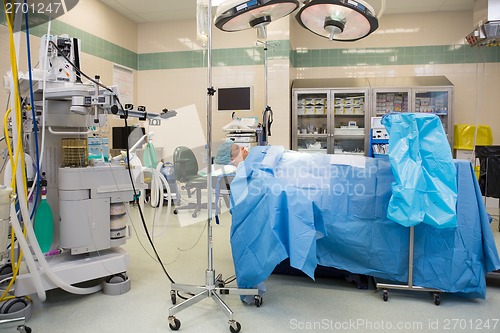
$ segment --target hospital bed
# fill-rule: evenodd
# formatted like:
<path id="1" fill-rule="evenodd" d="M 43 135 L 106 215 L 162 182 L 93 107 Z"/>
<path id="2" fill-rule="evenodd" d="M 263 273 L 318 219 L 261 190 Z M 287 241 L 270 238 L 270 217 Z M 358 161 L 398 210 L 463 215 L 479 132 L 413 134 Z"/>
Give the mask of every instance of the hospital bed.
<path id="1" fill-rule="evenodd" d="M 390 281 L 405 283 L 408 279 L 409 228 L 387 218 L 387 210 L 391 196 L 391 185 L 394 180 L 389 161 L 385 159 L 354 157 L 349 161 L 340 163 L 331 159 L 332 155 L 310 154 L 288 151 L 279 146 L 254 147 L 244 163 L 238 167 L 235 177 L 231 184 L 231 212 L 232 216 L 231 239 L 232 251 L 238 286 L 245 288 L 254 287 L 268 278 L 278 264 L 289 257 L 291 266 L 302 271 L 313 279 L 316 265 L 331 267 Z M 454 160 L 457 173 L 457 227 L 440 229 L 427 224 L 415 225 L 413 281 L 415 285 L 473 297 L 484 298 L 486 291 L 485 275 L 500 268 L 500 262 L 479 188 L 469 161 Z"/>

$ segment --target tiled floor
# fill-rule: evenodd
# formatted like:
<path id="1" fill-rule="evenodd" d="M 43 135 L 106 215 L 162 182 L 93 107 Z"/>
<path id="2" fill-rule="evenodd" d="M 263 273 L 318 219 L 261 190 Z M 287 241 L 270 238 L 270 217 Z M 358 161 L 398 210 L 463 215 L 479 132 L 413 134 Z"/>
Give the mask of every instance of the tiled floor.
<path id="1" fill-rule="evenodd" d="M 262 307 L 243 304 L 237 295 L 222 296 L 234 312 L 234 317 L 242 326 L 241 332 L 292 332 L 297 331 L 320 332 L 438 332 L 442 331 L 461 332 L 470 332 L 480 328 L 488 332 L 500 332 L 500 278 L 488 278 L 487 299 L 467 299 L 451 294 L 441 295 L 441 306 L 434 305 L 431 295 L 426 292 L 404 292 L 390 291 L 389 302 L 383 302 L 381 293 L 374 289 L 360 290 L 344 279 L 321 278 L 314 281 L 302 276 L 272 275 L 266 282 L 268 292 L 264 295 Z M 45 302 L 39 302 L 35 297 L 33 313 L 27 324 L 35 333 L 74 332 L 81 333 L 104 332 L 169 332 L 168 310 L 171 305 L 170 296 L 170 282 L 159 265 L 151 255 L 152 251 L 138 222 L 134 222 L 136 233 L 124 246 L 131 258 L 128 273 L 132 283 L 131 291 L 119 296 L 111 296 L 100 293 L 84 296 L 72 295 L 60 290 L 49 291 Z M 205 271 L 208 265 L 206 224 L 201 216 L 200 222 L 192 223 L 191 217 L 183 222 L 184 215 L 172 215 L 165 227 L 166 215 L 164 211 L 154 229 L 154 241 L 167 271 L 177 283 L 205 285 Z M 175 315 L 181 322 L 180 332 L 230 332 L 227 317 L 211 299 L 206 299 Z M 230 216 L 227 212 L 222 215 L 221 224 L 213 227 L 214 267 L 217 274 L 222 274 L 224 279 L 233 275 L 234 271 L 229 244 Z M 500 233 L 498 229 L 498 215 L 491 226 L 497 243 L 500 246 Z M 133 207 L 131 215 L 138 214 Z M 150 207 L 146 215 L 151 217 Z M 15 328 L 4 332 L 16 332 Z"/>

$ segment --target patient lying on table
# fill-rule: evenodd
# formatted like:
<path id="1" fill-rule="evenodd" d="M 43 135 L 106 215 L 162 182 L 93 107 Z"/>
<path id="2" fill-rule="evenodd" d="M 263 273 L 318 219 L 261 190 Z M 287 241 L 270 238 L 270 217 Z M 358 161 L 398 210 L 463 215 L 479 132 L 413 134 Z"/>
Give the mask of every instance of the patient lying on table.
<path id="1" fill-rule="evenodd" d="M 227 140 L 219 148 L 216 155 L 215 160 L 214 159 L 215 164 L 225 165 L 230 164 L 237 166 L 248 156 L 248 151 L 246 148 L 235 143 L 231 140 Z"/>

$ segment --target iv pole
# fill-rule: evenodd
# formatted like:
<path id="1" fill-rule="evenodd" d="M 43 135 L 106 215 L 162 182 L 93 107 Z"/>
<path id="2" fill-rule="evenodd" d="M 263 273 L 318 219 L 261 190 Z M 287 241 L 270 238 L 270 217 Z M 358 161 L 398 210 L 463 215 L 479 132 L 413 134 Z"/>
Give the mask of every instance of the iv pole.
<path id="1" fill-rule="evenodd" d="M 175 331 L 180 328 L 182 322 L 173 315 L 197 303 L 206 298 L 212 298 L 222 309 L 229 319 L 229 328 L 232 333 L 238 333 L 241 329 L 241 324 L 233 319 L 233 312 L 222 299 L 218 294 L 254 295 L 256 304 L 261 304 L 261 299 L 257 289 L 245 289 L 216 287 L 216 277 L 213 265 L 213 252 L 212 221 L 213 217 L 212 206 L 212 130 L 212 99 L 216 91 L 212 85 L 212 24 L 209 18 L 208 30 L 207 59 L 208 82 L 207 89 L 207 153 L 208 169 L 207 175 L 208 203 L 207 207 L 208 215 L 207 225 L 208 247 L 208 267 L 205 273 L 205 286 L 198 286 L 173 283 L 171 286 L 171 300 L 174 305 L 169 310 L 169 315 L 168 319 L 170 328 Z M 195 295 L 176 305 L 176 295 L 181 290 Z M 212 0 L 208 0 L 208 14 L 211 19 L 212 7 Z"/>
<path id="2" fill-rule="evenodd" d="M 264 146 L 268 144 L 268 138 L 271 134 L 270 130 L 273 119 L 273 112 L 268 102 L 268 58 L 267 54 L 270 43 L 266 41 L 262 42 L 263 41 L 257 41 L 257 45 L 259 43 L 263 44 L 264 52 L 264 63 L 265 97 L 265 108 L 262 115 L 262 131 L 259 138 L 259 145 Z"/>

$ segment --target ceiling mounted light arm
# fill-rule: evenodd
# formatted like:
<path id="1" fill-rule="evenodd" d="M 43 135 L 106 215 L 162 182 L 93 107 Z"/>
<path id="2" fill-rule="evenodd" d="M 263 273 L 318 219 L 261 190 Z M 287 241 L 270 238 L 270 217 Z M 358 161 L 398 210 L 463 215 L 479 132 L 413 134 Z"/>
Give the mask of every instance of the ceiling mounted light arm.
<path id="1" fill-rule="evenodd" d="M 265 16 L 255 18 L 249 22 L 251 27 L 257 29 L 257 32 L 258 38 L 264 39 L 267 38 L 267 31 L 266 27 L 270 22 L 271 24 L 271 17 L 268 15 L 263 15 Z"/>
<path id="2" fill-rule="evenodd" d="M 296 18 L 301 26 L 322 37 L 337 41 L 355 41 L 366 37 L 378 28 L 378 20 L 374 14 L 374 10 L 367 2 L 360 0 L 311 0 L 304 5 L 297 14 Z M 382 7 L 385 8 L 385 0 L 383 0 Z"/>
<path id="3" fill-rule="evenodd" d="M 325 19 L 324 29 L 328 32 L 330 41 L 331 40 L 333 40 L 335 36 L 342 33 L 344 29 L 345 25 L 345 23 L 341 21 L 339 21 L 332 19 Z"/>
<path id="4" fill-rule="evenodd" d="M 380 19 L 384 13 L 386 8 L 386 0 L 381 0 L 381 9 L 380 9 L 378 14 L 377 15 L 377 19 L 380 20 Z"/>
<path id="5" fill-rule="evenodd" d="M 215 26 L 223 31 L 232 32 L 253 28 L 257 29 L 259 38 L 267 38 L 267 33 L 266 28 L 270 23 L 290 14 L 299 7 L 299 2 L 295 0 L 230 0 L 221 4 L 217 9 L 215 20 Z"/>

